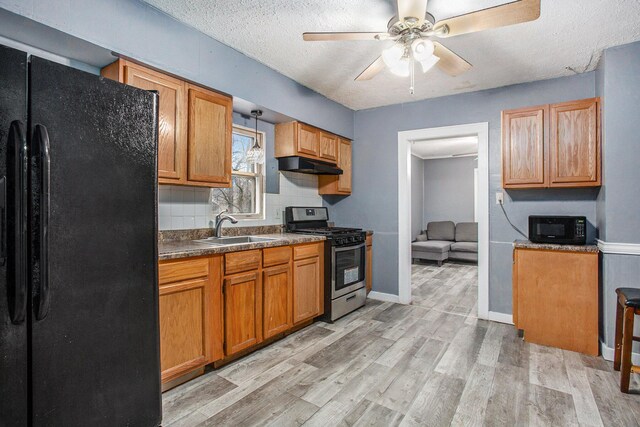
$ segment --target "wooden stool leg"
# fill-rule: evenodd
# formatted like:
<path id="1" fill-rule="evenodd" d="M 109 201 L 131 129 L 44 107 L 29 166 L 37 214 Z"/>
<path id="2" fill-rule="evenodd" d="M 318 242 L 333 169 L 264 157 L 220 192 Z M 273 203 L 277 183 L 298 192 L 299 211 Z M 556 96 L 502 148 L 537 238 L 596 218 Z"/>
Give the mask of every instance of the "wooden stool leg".
<path id="1" fill-rule="evenodd" d="M 624 307 L 617 298 L 616 320 L 615 327 L 615 337 L 614 358 L 614 362 L 613 366 L 614 370 L 619 371 L 621 362 L 622 339 L 623 333 L 623 323 Z"/>
<path id="2" fill-rule="evenodd" d="M 626 307 L 624 310 L 624 321 L 622 343 L 621 368 L 621 377 L 620 388 L 623 393 L 628 393 L 630 380 L 631 368 L 631 361 L 633 337 L 633 329 L 635 310 L 631 307 Z"/>

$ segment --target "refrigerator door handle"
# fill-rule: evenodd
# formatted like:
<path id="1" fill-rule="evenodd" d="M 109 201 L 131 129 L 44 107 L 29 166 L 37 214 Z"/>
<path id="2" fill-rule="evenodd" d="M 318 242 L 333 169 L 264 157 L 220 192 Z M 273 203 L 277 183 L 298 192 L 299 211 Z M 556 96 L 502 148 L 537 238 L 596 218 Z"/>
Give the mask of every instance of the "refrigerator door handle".
<path id="1" fill-rule="evenodd" d="M 7 246 L 6 242 L 7 238 L 7 218 L 6 211 L 7 207 L 6 200 L 6 176 L 2 176 L 0 179 L 0 266 L 5 266 L 7 259 Z"/>
<path id="2" fill-rule="evenodd" d="M 28 275 L 27 262 L 27 232 L 28 216 L 27 203 L 28 199 L 27 186 L 28 161 L 26 137 L 24 125 L 21 121 L 16 120 L 11 123 L 8 136 L 7 155 L 7 175 L 5 179 L 6 187 L 6 204 L 3 210 L 3 216 L 6 215 L 6 221 L 3 221 L 2 249 L 8 248 L 13 251 L 10 257 L 7 251 L 6 256 L 8 261 L 7 270 L 7 295 L 10 317 L 13 324 L 20 324 L 25 321 L 27 308 L 27 279 Z"/>
<path id="3" fill-rule="evenodd" d="M 48 314 L 50 302 L 49 273 L 49 264 L 48 260 L 49 244 L 49 238 L 48 233 L 50 209 L 50 161 L 49 138 L 46 127 L 38 124 L 34 130 L 34 147 L 36 151 L 34 154 L 35 160 L 39 166 L 40 189 L 39 200 L 40 213 L 39 218 L 39 276 L 36 306 L 36 320 L 43 320 Z"/>

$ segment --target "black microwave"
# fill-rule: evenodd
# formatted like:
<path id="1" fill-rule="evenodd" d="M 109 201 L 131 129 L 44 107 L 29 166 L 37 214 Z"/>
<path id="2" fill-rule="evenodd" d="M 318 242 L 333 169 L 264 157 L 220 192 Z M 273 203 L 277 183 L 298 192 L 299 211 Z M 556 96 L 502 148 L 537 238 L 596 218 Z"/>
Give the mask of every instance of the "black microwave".
<path id="1" fill-rule="evenodd" d="M 529 216 L 529 241 L 536 243 L 546 243 L 565 244 L 582 245 L 586 244 L 586 217 L 582 216 Z"/>

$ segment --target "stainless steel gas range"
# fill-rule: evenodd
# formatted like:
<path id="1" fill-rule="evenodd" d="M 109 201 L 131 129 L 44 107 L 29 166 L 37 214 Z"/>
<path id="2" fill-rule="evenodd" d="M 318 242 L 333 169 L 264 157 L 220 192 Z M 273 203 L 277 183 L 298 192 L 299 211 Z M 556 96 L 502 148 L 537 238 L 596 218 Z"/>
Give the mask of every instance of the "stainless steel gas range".
<path id="1" fill-rule="evenodd" d="M 366 267 L 365 245 L 366 233 L 356 228 L 330 227 L 328 223 L 329 218 L 327 208 L 321 207 L 286 207 L 285 212 L 286 227 L 288 232 L 319 235 L 326 236 L 325 247 L 325 269 L 324 276 L 325 284 L 324 301 L 325 313 L 322 320 L 331 322 L 365 305 L 366 297 L 365 281 Z"/>

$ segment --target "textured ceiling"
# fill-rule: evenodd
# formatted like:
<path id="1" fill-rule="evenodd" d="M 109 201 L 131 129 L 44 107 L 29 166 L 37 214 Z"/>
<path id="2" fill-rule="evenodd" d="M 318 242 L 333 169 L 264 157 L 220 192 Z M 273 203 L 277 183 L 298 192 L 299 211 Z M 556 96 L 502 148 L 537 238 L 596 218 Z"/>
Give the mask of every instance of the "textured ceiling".
<path id="1" fill-rule="evenodd" d="M 426 159 L 442 158 L 458 156 L 473 155 L 477 154 L 478 148 L 478 140 L 477 136 L 472 136 L 468 137 L 461 137 L 437 139 L 423 140 L 413 141 L 411 147 L 412 154 L 421 158 Z"/>
<path id="2" fill-rule="evenodd" d="M 592 70 L 596 67 L 603 49 L 640 40 L 640 0 L 542 0 L 541 17 L 536 21 L 442 40 L 443 44 L 473 64 L 472 70 L 458 77 L 450 77 L 436 68 L 425 74 L 417 74 L 415 95 L 408 93 L 409 79 L 395 76 L 385 70 L 371 81 L 355 82 L 354 78 L 375 59 L 389 42 L 304 42 L 301 34 L 306 31 L 386 31 L 387 22 L 395 12 L 395 2 L 387 0 L 146 0 L 149 4 L 339 103 L 356 110 L 569 75 Z M 429 0 L 428 9 L 437 20 L 508 2 L 504 0 Z"/>

